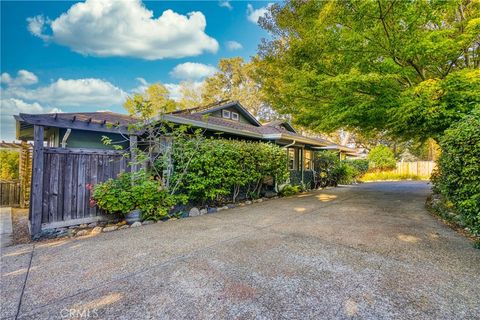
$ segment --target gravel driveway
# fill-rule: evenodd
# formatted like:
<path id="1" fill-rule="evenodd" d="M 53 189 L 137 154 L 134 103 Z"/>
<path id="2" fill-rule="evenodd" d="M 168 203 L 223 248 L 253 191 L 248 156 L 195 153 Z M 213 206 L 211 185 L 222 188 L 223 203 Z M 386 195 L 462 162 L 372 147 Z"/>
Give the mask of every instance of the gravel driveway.
<path id="1" fill-rule="evenodd" d="M 1 265 L 1 318 L 38 319 L 56 318 L 125 319 L 203 319 L 235 318 L 290 319 L 326 318 L 340 319 L 355 318 L 436 319 L 480 319 L 480 250 L 430 215 L 423 207 L 430 188 L 425 182 L 385 182 L 343 187 L 260 203 L 203 216 L 156 224 L 83 238 L 14 246 L 3 249 Z"/>

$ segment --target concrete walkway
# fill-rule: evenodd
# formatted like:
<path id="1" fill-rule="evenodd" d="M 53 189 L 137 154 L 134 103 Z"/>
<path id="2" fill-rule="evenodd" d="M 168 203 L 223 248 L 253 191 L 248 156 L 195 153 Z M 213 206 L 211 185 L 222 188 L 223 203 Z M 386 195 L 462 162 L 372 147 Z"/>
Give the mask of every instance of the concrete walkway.
<path id="1" fill-rule="evenodd" d="M 290 198 L 278 199 L 208 215 L 113 232 L 87 238 L 9 247 L 2 251 L 1 318 L 36 319 L 94 318 L 101 319 L 223 319 L 227 318 L 294 319 L 322 318 L 327 319 L 478 319 L 480 315 L 480 253 L 466 240 L 428 214 L 424 208 L 424 202 L 430 187 L 424 182 L 403 182 L 399 183 L 373 183 L 314 192 Z"/>
<path id="2" fill-rule="evenodd" d="M 11 208 L 9 207 L 0 207 L 0 247 L 3 248 L 8 246 L 11 245 L 12 241 L 12 217 Z"/>

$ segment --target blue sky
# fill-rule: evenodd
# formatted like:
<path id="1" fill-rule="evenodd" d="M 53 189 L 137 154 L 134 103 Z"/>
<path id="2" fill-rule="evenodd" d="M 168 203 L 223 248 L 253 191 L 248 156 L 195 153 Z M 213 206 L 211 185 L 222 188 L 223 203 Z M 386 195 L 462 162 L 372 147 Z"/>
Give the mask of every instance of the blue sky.
<path id="1" fill-rule="evenodd" d="M 240 56 L 248 60 L 256 51 L 261 38 L 268 37 L 267 33 L 256 24 L 258 17 L 264 13 L 268 2 L 252 1 L 153 1 L 87 1 L 82 3 L 57 1 L 49 2 L 1 1 L 1 140 L 14 140 L 14 124 L 12 113 L 71 112 L 106 110 L 124 112 L 121 105 L 126 96 L 136 90 L 140 90 L 150 83 L 161 82 L 168 85 L 174 95 L 179 81 L 189 80 L 198 83 L 213 72 L 220 58 Z"/>

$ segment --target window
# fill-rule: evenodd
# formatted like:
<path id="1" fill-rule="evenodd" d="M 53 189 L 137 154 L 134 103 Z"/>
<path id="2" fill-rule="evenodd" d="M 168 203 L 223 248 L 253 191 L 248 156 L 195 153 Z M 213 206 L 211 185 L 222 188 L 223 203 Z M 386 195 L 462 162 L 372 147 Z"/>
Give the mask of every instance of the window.
<path id="1" fill-rule="evenodd" d="M 228 110 L 222 110 L 222 117 L 225 118 L 230 119 L 231 115 L 231 112 Z"/>
<path id="2" fill-rule="evenodd" d="M 312 170 L 313 168 L 313 154 L 311 150 L 304 150 L 304 170 Z"/>
<path id="3" fill-rule="evenodd" d="M 237 121 L 239 120 L 239 114 L 235 112 L 232 112 L 231 115 L 231 119 Z"/>
<path id="4" fill-rule="evenodd" d="M 288 169 L 291 170 L 295 170 L 295 153 L 296 153 L 294 148 L 288 148 Z"/>

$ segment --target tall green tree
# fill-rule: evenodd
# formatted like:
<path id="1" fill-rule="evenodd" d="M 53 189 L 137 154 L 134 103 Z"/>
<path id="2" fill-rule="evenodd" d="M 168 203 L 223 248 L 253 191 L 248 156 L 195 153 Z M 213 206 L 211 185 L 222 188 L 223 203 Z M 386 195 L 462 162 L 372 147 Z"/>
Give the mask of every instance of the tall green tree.
<path id="1" fill-rule="evenodd" d="M 305 1 L 290 0 L 282 4 L 278 3 L 271 6 L 266 17 L 260 19 L 261 26 L 272 34 L 271 40 L 265 40 L 259 47 L 259 57 L 255 59 L 256 70 L 265 99 L 279 112 L 291 114 L 296 123 L 315 130 L 328 132 L 341 128 L 348 130 L 359 130 L 366 134 L 384 132 L 407 139 L 438 138 L 449 125 L 480 105 L 480 2 L 476 0 L 434 1 L 357 0 Z"/>
<path id="2" fill-rule="evenodd" d="M 212 103 L 223 100 L 237 100 L 255 116 L 261 119 L 269 119 L 271 116 L 271 109 L 266 103 L 261 91 L 258 83 L 254 76 L 254 67 L 252 63 L 247 63 L 240 57 L 221 59 L 218 65 L 219 72 L 206 79 L 204 85 L 202 93 L 202 100 L 204 104 Z"/>
<path id="3" fill-rule="evenodd" d="M 13 180 L 19 178 L 19 152 L 10 150 L 0 150 L 0 180 Z"/>
<path id="4" fill-rule="evenodd" d="M 143 93 L 136 93 L 132 96 L 127 98 L 124 104 L 125 109 L 132 115 L 147 119 L 158 114 L 174 111 L 178 108 L 177 103 L 169 97 L 169 91 L 165 86 L 159 83 L 150 85 Z"/>

